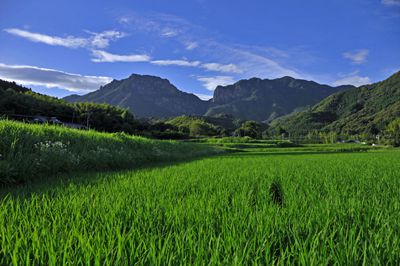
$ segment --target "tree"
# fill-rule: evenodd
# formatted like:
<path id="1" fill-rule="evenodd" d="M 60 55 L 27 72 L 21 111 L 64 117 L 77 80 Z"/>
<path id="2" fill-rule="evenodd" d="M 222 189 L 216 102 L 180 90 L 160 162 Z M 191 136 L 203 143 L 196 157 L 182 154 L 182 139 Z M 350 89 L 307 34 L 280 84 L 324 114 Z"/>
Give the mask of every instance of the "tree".
<path id="1" fill-rule="evenodd" d="M 213 136 L 217 134 L 216 128 L 211 125 L 211 124 L 201 121 L 196 120 L 192 122 L 189 127 L 190 133 L 190 135 L 195 137 L 204 136 Z"/>
<path id="2" fill-rule="evenodd" d="M 254 121 L 247 121 L 243 123 L 242 124 L 239 128 L 235 130 L 235 135 L 240 137 L 244 137 L 246 136 L 257 139 L 262 137 L 262 132 L 260 124 Z"/>
<path id="3" fill-rule="evenodd" d="M 387 126 L 387 132 L 389 135 L 390 141 L 393 146 L 400 146 L 400 118 L 398 118 L 394 120 Z"/>

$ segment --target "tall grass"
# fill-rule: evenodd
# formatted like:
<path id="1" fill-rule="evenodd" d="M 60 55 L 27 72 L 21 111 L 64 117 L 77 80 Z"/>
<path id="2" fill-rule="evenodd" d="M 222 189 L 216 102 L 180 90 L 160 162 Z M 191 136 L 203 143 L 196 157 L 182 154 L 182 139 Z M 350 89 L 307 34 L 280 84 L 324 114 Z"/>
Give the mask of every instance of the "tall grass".
<path id="1" fill-rule="evenodd" d="M 127 168 L 131 168 L 153 162 L 171 161 L 208 155 L 218 152 L 215 148 L 198 144 L 181 143 L 174 141 L 161 141 L 126 135 L 122 133 L 112 134 L 93 131 L 84 131 L 49 125 L 33 125 L 3 120 L 0 123 L 0 183 L 4 183 L 29 180 L 41 176 L 73 171 L 104 170 Z"/>
<path id="2" fill-rule="evenodd" d="M 399 265 L 400 259 L 400 163 L 400 150 L 385 150 L 361 153 L 288 155 L 264 155 L 244 153 L 209 158 L 173 166 L 105 174 L 75 176 L 75 180 L 98 180 L 90 183 L 68 183 L 61 187 L 48 188 L 40 193 L 29 189 L 10 194 L 0 201 L 0 265 L 82 265 L 205 265 L 273 265 Z"/>

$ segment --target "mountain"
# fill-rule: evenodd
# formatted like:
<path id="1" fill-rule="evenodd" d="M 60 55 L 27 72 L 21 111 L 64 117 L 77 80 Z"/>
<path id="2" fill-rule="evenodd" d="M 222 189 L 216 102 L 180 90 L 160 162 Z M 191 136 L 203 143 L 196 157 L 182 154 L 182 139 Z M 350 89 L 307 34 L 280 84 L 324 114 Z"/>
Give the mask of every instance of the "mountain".
<path id="1" fill-rule="evenodd" d="M 70 102 L 89 102 L 106 103 L 127 108 L 138 117 L 174 117 L 182 115 L 202 115 L 214 117 L 232 115 L 237 118 L 260 121 L 268 121 L 308 105 L 313 105 L 325 97 L 336 92 L 349 89 L 355 87 L 351 86 L 332 87 L 309 81 L 296 79 L 289 77 L 285 77 L 273 80 L 254 78 L 247 80 L 241 80 L 230 86 L 219 86 L 215 89 L 213 99 L 204 102 L 194 95 L 180 91 L 167 80 L 153 76 L 132 74 L 129 78 L 121 80 L 114 80 L 98 90 L 82 96 L 74 95 L 63 98 Z"/>
<path id="2" fill-rule="evenodd" d="M 394 119 L 400 117 L 400 71 L 381 82 L 363 86 L 331 95 L 307 110 L 300 112 L 294 113 L 276 120 L 271 123 L 271 130 L 284 130 L 291 133 L 298 134 L 305 134 L 313 130 L 319 130 L 334 131 L 340 133 L 357 134 L 362 133 L 377 134 L 383 130 Z"/>
<path id="3" fill-rule="evenodd" d="M 219 86 L 215 89 L 211 105 L 206 114 L 208 116 L 213 116 L 222 113 L 229 114 L 242 119 L 261 121 L 269 121 L 275 118 L 289 113 L 299 108 L 317 103 L 322 99 L 336 92 L 353 88 L 355 86 L 347 86 L 331 87 L 327 85 L 322 85 L 315 82 L 297 79 L 290 77 L 284 77 L 272 80 L 255 78 L 247 80 L 241 80 L 232 85 L 224 86 Z"/>
<path id="4" fill-rule="evenodd" d="M 114 80 L 110 83 L 102 87 L 98 90 L 82 96 L 74 95 L 66 97 L 63 99 L 70 102 L 89 102 L 106 103 L 123 107 L 128 109 L 133 112 L 135 116 L 142 117 L 169 117 L 192 114 L 199 115 L 203 114 L 207 111 L 208 102 L 200 100 L 197 96 L 179 90 L 166 79 L 153 76 L 145 75 L 132 74 L 129 78 L 120 80 Z"/>

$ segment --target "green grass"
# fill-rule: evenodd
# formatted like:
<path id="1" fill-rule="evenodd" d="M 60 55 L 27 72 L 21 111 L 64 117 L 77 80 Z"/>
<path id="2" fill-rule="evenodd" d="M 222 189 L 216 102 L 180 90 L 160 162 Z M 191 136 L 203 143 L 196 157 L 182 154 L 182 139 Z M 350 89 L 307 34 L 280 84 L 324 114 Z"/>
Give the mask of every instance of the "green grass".
<path id="1" fill-rule="evenodd" d="M 53 174 L 75 171 L 94 171 L 133 168 L 156 162 L 174 161 L 219 153 L 218 149 L 206 145 L 191 143 L 185 143 L 173 141 L 161 141 L 132 136 L 121 133 L 112 134 L 93 131 L 84 131 L 49 125 L 34 125 L 4 120 L 0 120 L 0 183 L 22 182 Z"/>
<path id="2" fill-rule="evenodd" d="M 263 264 L 340 265 L 399 265 L 400 257 L 400 150 L 382 150 L 359 153 L 334 153 L 312 154 L 296 152 L 288 155 L 265 154 L 246 152 L 232 154 L 173 165 L 121 172 L 73 175 L 56 185 L 21 186 L 7 191 L 8 195 L 1 200 L 0 217 L 0 265 L 81 265 L 194 265 L 198 264 L 249 265 Z"/>
<path id="3" fill-rule="evenodd" d="M 276 153 L 303 153 L 307 152 L 312 153 L 324 153 L 347 152 L 366 152 L 372 150 L 389 149 L 389 147 L 383 146 L 372 146 L 360 144 L 304 144 L 296 146 L 286 145 L 281 146 L 277 145 L 266 145 L 260 144 L 256 145 L 250 144 L 242 144 L 237 146 L 233 145 L 229 147 L 241 149 L 242 151 L 251 152 Z"/>
<path id="4" fill-rule="evenodd" d="M 260 140 L 245 138 L 225 138 L 217 139 L 209 138 L 207 139 L 190 140 L 189 142 L 198 142 L 207 144 L 213 146 L 222 148 L 228 151 L 256 152 L 269 153 L 284 153 L 301 152 L 299 153 L 309 152 L 313 153 L 318 152 L 332 153 L 333 152 L 357 152 L 382 149 L 386 149 L 389 147 L 383 146 L 372 146 L 364 144 L 354 143 L 317 144 L 298 144 L 285 140 Z"/>

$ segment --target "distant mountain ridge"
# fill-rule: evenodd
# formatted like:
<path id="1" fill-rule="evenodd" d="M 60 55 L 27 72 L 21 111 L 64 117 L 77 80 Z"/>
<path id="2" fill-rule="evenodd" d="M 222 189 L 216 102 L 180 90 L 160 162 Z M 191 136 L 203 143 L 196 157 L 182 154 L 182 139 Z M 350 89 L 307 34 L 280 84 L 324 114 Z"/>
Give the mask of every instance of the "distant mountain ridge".
<path id="1" fill-rule="evenodd" d="M 289 113 L 293 111 L 297 108 L 315 104 L 322 99 L 336 92 L 353 88 L 354 86 L 345 86 L 333 87 L 326 85 L 322 85 L 312 81 L 307 81 L 286 76 L 278 79 L 264 79 L 254 78 L 247 80 L 241 80 L 232 85 L 224 86 L 219 86 L 215 89 L 213 97 L 210 107 L 205 115 L 213 116 L 220 113 L 226 113 L 242 119 L 261 121 L 269 121 L 275 118 Z"/>
<path id="2" fill-rule="evenodd" d="M 387 125 L 396 118 L 400 117 L 400 71 L 383 81 L 351 89 L 347 91 L 340 92 L 329 96 L 307 110 L 291 114 L 276 120 L 271 123 L 271 130 L 281 130 L 294 134 L 305 134 L 310 131 L 317 130 L 332 131 L 340 133 L 355 134 L 365 133 L 374 135 L 384 131 Z"/>
<path id="3" fill-rule="evenodd" d="M 180 91 L 166 79 L 154 76 L 133 74 L 129 78 L 120 80 L 115 80 L 95 91 L 82 96 L 74 95 L 65 97 L 64 100 L 71 102 L 80 102 L 84 101 L 89 102 L 106 103 L 123 107 L 128 109 L 133 112 L 135 116 L 142 117 L 170 117 L 188 114 L 200 115 L 205 113 L 207 109 L 208 103 L 201 100 L 193 94 Z"/>
<path id="4" fill-rule="evenodd" d="M 115 80 L 95 91 L 82 96 L 74 95 L 63 98 L 70 102 L 87 102 L 106 103 L 127 108 L 139 117 L 157 117 L 161 118 L 185 115 L 204 115 L 209 116 L 232 115 L 241 119 L 261 121 L 268 121 L 280 116 L 287 114 L 298 108 L 314 104 L 331 94 L 344 90 L 353 89 L 354 85 L 334 87 L 319 84 L 315 82 L 285 77 L 274 80 L 254 78 L 246 80 L 241 80 L 232 85 L 216 87 L 212 100 L 204 101 L 193 94 L 180 91 L 166 79 L 155 76 L 132 74 L 128 79 Z"/>

